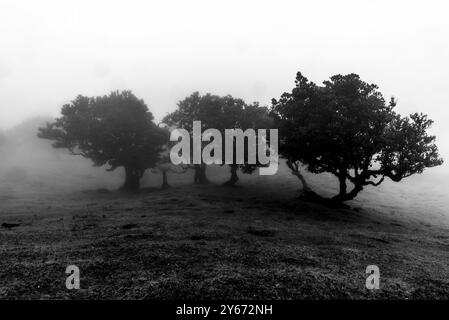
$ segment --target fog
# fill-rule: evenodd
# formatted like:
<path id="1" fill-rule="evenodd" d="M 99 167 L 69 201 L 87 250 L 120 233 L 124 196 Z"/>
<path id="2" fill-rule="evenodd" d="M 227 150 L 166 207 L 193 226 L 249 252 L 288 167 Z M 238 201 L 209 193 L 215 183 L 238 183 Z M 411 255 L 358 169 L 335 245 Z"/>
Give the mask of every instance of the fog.
<path id="1" fill-rule="evenodd" d="M 58 115 L 61 105 L 73 99 L 77 94 L 98 95 L 117 89 L 130 89 L 147 103 L 157 120 L 175 109 L 177 101 L 194 91 L 230 94 L 267 105 L 274 98 L 293 87 L 296 72 L 300 71 L 310 79 L 318 83 L 337 73 L 359 73 L 364 81 L 377 83 L 386 98 L 392 95 L 398 98 L 398 111 L 403 114 L 419 111 L 427 113 L 435 122 L 432 132 L 437 135 L 441 153 L 444 158 L 449 159 L 448 101 L 449 37 L 448 5 L 443 1 L 378 1 L 374 2 L 348 1 L 121 1 L 34 1 L 0 0 L 0 128 L 7 130 L 34 116 L 54 117 Z M 448 168 L 447 164 L 431 170 L 436 173 Z"/>
<path id="2" fill-rule="evenodd" d="M 106 172 L 106 168 L 93 167 L 91 161 L 78 156 L 72 156 L 65 150 L 52 148 L 51 142 L 37 138 L 36 133 L 39 128 L 52 119 L 45 117 L 34 117 L 27 120 L 4 133 L 4 143 L 0 145 L 0 200 L 14 198 L 25 195 L 52 194 L 56 195 L 62 192 L 99 189 L 106 188 L 118 188 L 123 178 L 120 169 L 113 173 Z"/>

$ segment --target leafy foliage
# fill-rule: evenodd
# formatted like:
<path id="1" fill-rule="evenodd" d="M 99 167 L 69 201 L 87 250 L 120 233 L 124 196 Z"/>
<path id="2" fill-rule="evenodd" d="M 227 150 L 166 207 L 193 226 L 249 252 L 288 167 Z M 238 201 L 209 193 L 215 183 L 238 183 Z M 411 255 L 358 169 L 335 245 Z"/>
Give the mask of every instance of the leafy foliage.
<path id="1" fill-rule="evenodd" d="M 195 92 L 178 103 L 178 109 L 164 118 L 163 122 L 169 125 L 179 128 L 185 129 L 192 134 L 193 130 L 193 121 L 201 121 L 202 126 L 202 130 L 213 128 L 219 130 L 224 137 L 224 129 L 229 129 L 238 128 L 244 130 L 251 128 L 255 130 L 269 128 L 272 124 L 272 120 L 269 116 L 268 108 L 259 106 L 258 103 L 247 104 L 244 100 L 230 96 L 232 95 L 222 96 L 209 94 L 201 95 L 197 92 Z M 253 165 L 247 163 L 240 165 L 230 165 L 231 169 L 231 179 L 228 184 L 234 185 L 238 180 L 237 171 L 238 167 L 245 173 L 251 173 L 256 169 L 257 165 Z M 201 175 L 204 174 L 205 166 L 204 164 L 200 166 L 197 164 L 196 169 L 204 172 L 199 174 L 201 181 Z"/>
<path id="2" fill-rule="evenodd" d="M 364 82 L 355 74 L 333 76 L 320 87 L 298 72 L 292 93 L 284 93 L 278 101 L 274 100 L 271 113 L 279 127 L 280 153 L 287 159 L 287 163 L 295 175 L 303 181 L 305 194 L 318 198 L 309 188 L 299 170 L 300 164 L 304 164 L 308 170 L 314 173 L 330 172 L 338 178 L 340 183 L 340 193 L 331 200 L 334 202 L 341 202 L 352 199 L 367 185 L 377 186 L 387 177 L 395 181 L 399 181 L 408 176 L 422 172 L 425 168 L 441 165 L 443 160 L 439 158 L 434 136 L 428 135 L 427 130 L 433 122 L 425 115 L 416 113 L 404 118 L 394 111 L 396 101 L 392 98 L 387 104 L 376 85 Z M 347 193 L 347 181 L 351 182 L 355 187 Z"/>
<path id="3" fill-rule="evenodd" d="M 67 148 L 73 155 L 79 155 L 91 159 L 95 166 L 109 165 L 109 170 L 114 170 L 119 167 L 125 167 L 126 179 L 123 189 L 136 191 L 139 187 L 139 180 L 143 175 L 146 169 L 153 167 L 156 163 L 163 146 L 168 139 L 168 131 L 160 128 L 153 122 L 153 116 L 144 102 L 129 91 L 117 92 L 104 96 L 92 98 L 79 95 L 75 100 L 63 106 L 61 112 L 62 116 L 52 123 L 48 123 L 47 127 L 39 129 L 38 137 L 53 140 L 54 148 Z"/>

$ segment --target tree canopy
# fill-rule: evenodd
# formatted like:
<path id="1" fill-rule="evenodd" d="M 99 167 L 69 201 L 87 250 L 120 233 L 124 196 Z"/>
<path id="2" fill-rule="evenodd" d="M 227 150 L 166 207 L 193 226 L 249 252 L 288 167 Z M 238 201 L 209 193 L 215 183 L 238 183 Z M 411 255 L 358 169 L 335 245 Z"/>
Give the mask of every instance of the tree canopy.
<path id="1" fill-rule="evenodd" d="M 168 140 L 168 131 L 157 126 L 153 121 L 153 116 L 144 101 L 137 98 L 131 91 L 115 91 L 108 95 L 96 97 L 77 96 L 72 102 L 63 106 L 61 110 L 61 116 L 51 123 L 47 123 L 46 127 L 39 129 L 38 137 L 53 140 L 54 148 L 67 148 L 74 155 L 79 155 L 92 160 L 95 166 L 109 166 L 108 170 L 112 171 L 119 167 L 124 167 L 126 178 L 123 189 L 129 191 L 135 191 L 139 189 L 139 182 L 146 169 L 153 167 L 159 159 L 159 155 L 164 145 Z"/>
<path id="2" fill-rule="evenodd" d="M 394 181 L 399 181 L 414 174 L 423 172 L 425 168 L 441 165 L 443 161 L 439 156 L 434 136 L 428 134 L 427 130 L 433 122 L 426 115 L 416 113 L 403 117 L 395 112 L 396 101 L 392 98 L 387 104 L 376 85 L 363 82 L 357 74 L 334 75 L 320 87 L 298 72 L 293 90 L 289 93 L 284 93 L 279 100 L 273 100 L 271 113 L 279 129 L 280 154 L 285 157 L 291 170 L 303 183 L 305 196 L 316 199 L 325 200 L 311 190 L 300 171 L 301 164 L 313 173 L 330 172 L 338 178 L 340 189 L 338 194 L 329 200 L 329 203 L 340 203 L 352 199 L 367 185 L 377 186 L 387 177 Z M 351 190 L 347 190 L 348 181 L 354 186 Z"/>
<path id="3" fill-rule="evenodd" d="M 202 130 L 213 128 L 218 130 L 224 135 L 225 129 L 240 129 L 245 130 L 251 128 L 255 130 L 269 128 L 272 126 L 272 120 L 269 115 L 268 108 L 264 107 L 260 107 L 258 103 L 247 104 L 243 99 L 235 98 L 230 95 L 223 96 L 213 95 L 209 93 L 201 95 L 197 92 L 195 92 L 178 103 L 178 108 L 164 118 L 163 122 L 169 125 L 179 128 L 186 129 L 191 135 L 193 130 L 193 121 L 201 121 Z M 237 171 L 240 167 L 244 173 L 252 173 L 258 165 L 242 164 L 231 164 L 231 178 L 228 182 L 229 185 L 234 185 L 238 180 Z M 205 173 L 206 164 L 195 165 L 197 182 L 206 182 L 207 180 Z"/>

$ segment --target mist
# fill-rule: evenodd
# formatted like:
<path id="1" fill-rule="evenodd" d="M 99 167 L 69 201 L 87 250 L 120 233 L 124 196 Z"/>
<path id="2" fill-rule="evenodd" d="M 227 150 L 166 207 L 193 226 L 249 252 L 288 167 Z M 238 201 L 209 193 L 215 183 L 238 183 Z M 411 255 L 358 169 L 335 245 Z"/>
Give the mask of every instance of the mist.
<path id="1" fill-rule="evenodd" d="M 107 94 L 112 90 L 129 89 L 145 100 L 157 121 L 176 108 L 176 102 L 194 91 L 229 94 L 266 105 L 293 87 L 296 72 L 300 71 L 318 84 L 335 74 L 358 73 L 365 81 L 378 84 L 385 97 L 395 96 L 398 100 L 397 110 L 401 113 L 423 112 L 436 121 L 431 132 L 438 137 L 438 143 L 443 159 L 449 156 L 449 130 L 446 125 L 449 112 L 446 107 L 449 96 L 447 88 L 447 71 L 449 67 L 449 23 L 446 18 L 447 4 L 443 1 L 431 1 L 425 4 L 417 1 L 376 2 L 342 1 L 336 3 L 332 1 L 244 1 L 213 2 L 209 1 L 166 1 L 162 2 L 134 1 L 121 2 L 109 1 L 1 1 L 0 8 L 0 35 L 3 43 L 0 52 L 0 128 L 10 129 L 32 116 L 56 117 L 61 106 L 80 94 L 91 96 Z M 431 171 L 448 171 L 446 164 Z"/>
<path id="2" fill-rule="evenodd" d="M 32 117 L 20 124 L 4 132 L 3 137 L 4 142 L 1 146 L 0 169 L 0 191 L 2 199 L 14 198 L 20 195 L 59 194 L 63 192 L 68 192 L 106 188 L 118 188 L 122 173 L 119 169 L 114 173 L 106 172 L 106 167 L 93 167 L 91 161 L 78 156 L 72 156 L 65 150 L 52 148 L 51 142 L 37 138 L 37 129 L 53 119 L 44 117 Z"/>
<path id="3" fill-rule="evenodd" d="M 201 0 L 122 0 L 0 0 L 0 300 L 146 300 L 151 311 L 173 317 L 179 306 L 212 306 L 210 314 L 219 313 L 218 301 L 228 308 L 229 315 L 244 315 L 248 306 L 270 306 L 267 315 L 296 314 L 304 310 L 304 300 L 449 300 L 449 125 L 449 74 L 449 3 L 442 0 L 417 1 L 303 0 Z M 275 175 L 259 175 L 263 162 L 237 161 L 237 151 L 224 165 L 174 164 L 169 155 L 173 144 L 161 123 L 164 118 L 165 128 L 191 130 L 184 124 L 203 120 L 204 129 L 259 129 L 252 142 L 279 143 L 280 158 Z M 366 83 L 377 84 L 387 103 L 394 96 L 398 114 L 424 113 L 435 122 L 428 131 L 426 117 L 396 118 Z M 58 123 L 61 107 L 80 96 L 105 98 L 90 100 L 80 98 Z M 294 89 L 297 71 L 304 75 L 291 100 L 278 98 Z M 359 74 L 339 78 L 322 90 L 315 88 L 334 75 Z M 262 128 L 280 130 L 268 140 L 260 132 Z M 258 106 L 274 108 L 274 117 Z M 249 138 L 244 151 L 253 151 Z M 329 308 L 317 308 L 313 302 L 313 313 Z M 143 100 L 155 118 L 148 116 Z M 14 306 L 12 312 L 28 309 Z"/>

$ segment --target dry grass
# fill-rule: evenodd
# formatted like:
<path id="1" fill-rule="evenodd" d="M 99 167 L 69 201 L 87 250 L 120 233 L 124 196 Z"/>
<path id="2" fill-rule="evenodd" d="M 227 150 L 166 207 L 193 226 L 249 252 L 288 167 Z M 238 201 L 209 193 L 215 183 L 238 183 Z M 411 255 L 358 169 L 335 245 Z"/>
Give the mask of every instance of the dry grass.
<path id="1" fill-rule="evenodd" d="M 220 299 L 322 299 L 355 298 L 370 299 L 449 298 L 449 234 L 446 226 L 431 219 L 426 222 L 417 215 L 408 216 L 400 206 L 393 208 L 395 215 L 367 201 L 354 202 L 352 210 L 334 210 L 295 200 L 296 181 L 289 177 L 286 181 L 273 177 L 244 177 L 240 187 L 227 188 L 214 184 L 207 186 L 191 186 L 189 176 L 177 178 L 172 189 L 158 190 L 155 185 L 138 195 L 127 195 L 103 190 L 70 192 L 62 189 L 57 193 L 40 188 L 38 193 L 19 192 L 13 188 L 3 188 L 0 209 L 0 223 L 17 223 L 21 226 L 0 229 L 0 298 L 61 299 L 71 298 L 90 299 Z M 365 288 L 365 268 L 371 264 L 379 265 L 381 275 L 381 289 L 373 293 Z M 65 268 L 73 263 L 81 269 L 81 291 L 70 291 L 65 288 Z M 217 172 L 216 182 L 221 179 Z"/>

